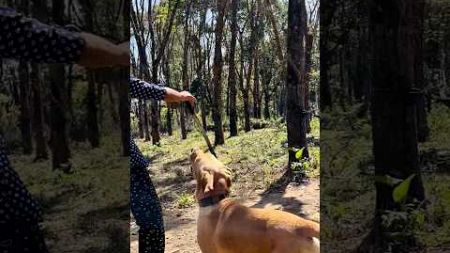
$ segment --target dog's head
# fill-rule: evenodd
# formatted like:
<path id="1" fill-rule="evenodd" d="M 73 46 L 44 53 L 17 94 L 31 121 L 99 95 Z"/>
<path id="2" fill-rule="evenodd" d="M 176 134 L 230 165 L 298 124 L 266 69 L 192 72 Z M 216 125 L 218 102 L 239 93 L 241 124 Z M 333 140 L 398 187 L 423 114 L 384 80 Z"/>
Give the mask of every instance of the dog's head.
<path id="1" fill-rule="evenodd" d="M 198 148 L 193 148 L 190 155 L 191 165 L 191 171 L 195 180 L 197 184 L 196 189 L 196 196 L 198 200 L 211 196 L 229 193 L 231 185 L 231 179 L 229 175 L 229 171 L 227 169 L 222 163 L 206 154 Z"/>

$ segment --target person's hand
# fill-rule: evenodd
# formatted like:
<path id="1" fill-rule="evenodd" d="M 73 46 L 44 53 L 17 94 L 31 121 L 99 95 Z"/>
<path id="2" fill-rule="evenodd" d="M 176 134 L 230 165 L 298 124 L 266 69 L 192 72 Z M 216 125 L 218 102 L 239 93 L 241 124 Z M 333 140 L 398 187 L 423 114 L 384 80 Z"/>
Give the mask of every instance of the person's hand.
<path id="1" fill-rule="evenodd" d="M 192 106 L 190 107 L 195 108 L 196 100 L 196 99 L 190 92 L 186 91 L 182 91 L 180 92 L 181 100 L 181 101 L 186 102 L 187 102 Z"/>
<path id="2" fill-rule="evenodd" d="M 180 92 L 168 87 L 166 87 L 166 95 L 164 99 L 166 103 L 171 104 L 177 104 L 183 102 L 187 102 L 193 107 L 191 108 L 195 108 L 196 99 L 192 94 L 187 91 L 180 91 Z"/>

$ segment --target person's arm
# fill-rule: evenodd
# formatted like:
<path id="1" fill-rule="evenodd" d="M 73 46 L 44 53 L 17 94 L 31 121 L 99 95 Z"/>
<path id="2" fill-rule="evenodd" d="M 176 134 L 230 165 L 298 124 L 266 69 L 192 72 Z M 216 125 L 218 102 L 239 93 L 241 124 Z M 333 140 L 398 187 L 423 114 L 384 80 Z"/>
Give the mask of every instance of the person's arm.
<path id="1" fill-rule="evenodd" d="M 114 44 L 100 37 L 90 34 L 71 31 L 60 27 L 47 25 L 36 20 L 24 17 L 13 9 L 0 7 L 0 58 L 7 58 L 18 59 L 40 63 L 77 63 L 84 66 L 91 67 L 101 67 L 115 65 L 129 66 L 129 48 Z"/>
<path id="2" fill-rule="evenodd" d="M 171 88 L 160 86 L 156 84 L 150 83 L 140 80 L 136 78 L 130 78 L 130 93 L 132 98 L 135 98 L 145 100 L 153 99 L 154 100 L 163 100 L 168 103 L 189 102 L 193 106 L 195 106 L 196 98 L 189 93 L 190 92 L 184 91 L 179 92 Z"/>
<path id="3" fill-rule="evenodd" d="M 112 43 L 105 39 L 95 35 L 87 33 L 82 33 L 81 36 L 86 42 L 84 50 L 82 52 L 77 64 L 84 66 L 91 67 L 113 66 L 117 65 L 124 66 L 129 66 L 130 64 L 129 42 L 118 45 Z"/>

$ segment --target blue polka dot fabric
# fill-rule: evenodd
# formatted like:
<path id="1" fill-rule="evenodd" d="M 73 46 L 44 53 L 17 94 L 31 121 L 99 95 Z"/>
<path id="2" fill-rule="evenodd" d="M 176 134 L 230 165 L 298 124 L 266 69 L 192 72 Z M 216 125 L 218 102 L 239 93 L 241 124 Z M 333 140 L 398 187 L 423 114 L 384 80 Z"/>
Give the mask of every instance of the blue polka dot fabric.
<path id="1" fill-rule="evenodd" d="M 162 209 L 155 189 L 149 176 L 147 169 L 149 162 L 142 154 L 131 137 L 131 151 L 130 164 L 131 170 L 130 174 L 131 178 L 130 182 L 131 184 L 130 194 L 131 202 L 131 210 L 136 221 L 139 226 L 139 253 L 164 253 L 165 247 L 164 224 L 163 220 Z M 134 78 L 130 78 L 130 89 L 131 97 L 144 100 L 163 100 L 167 90 L 161 85 L 153 84 Z"/>
<path id="2" fill-rule="evenodd" d="M 0 58 L 10 58 L 42 63 L 73 63 L 79 59 L 86 43 L 79 33 L 70 31 L 59 27 L 45 25 L 35 20 L 27 18 L 12 9 L 0 7 Z M 12 168 L 7 157 L 3 137 L 0 132 L 0 252 L 23 252 L 46 253 L 47 249 L 38 224 L 41 219 L 41 210 L 25 187 L 19 176 Z"/>
<path id="3" fill-rule="evenodd" d="M 70 63 L 78 60 L 85 45 L 84 39 L 77 33 L 58 27 L 45 25 L 36 20 L 27 18 L 16 12 L 12 9 L 0 7 L 0 57 L 7 58 L 22 59 L 35 62 L 58 63 Z"/>
<path id="4" fill-rule="evenodd" d="M 163 100 L 166 94 L 166 90 L 164 86 L 156 84 L 146 82 L 136 78 L 130 78 L 130 94 L 131 98 L 139 99 L 144 100 L 151 100 L 149 99 L 158 100 Z M 131 168 L 139 167 L 143 167 L 145 168 L 149 166 L 149 161 L 144 157 L 140 151 L 132 138 L 130 138 L 131 143 L 130 144 L 130 164 Z"/>

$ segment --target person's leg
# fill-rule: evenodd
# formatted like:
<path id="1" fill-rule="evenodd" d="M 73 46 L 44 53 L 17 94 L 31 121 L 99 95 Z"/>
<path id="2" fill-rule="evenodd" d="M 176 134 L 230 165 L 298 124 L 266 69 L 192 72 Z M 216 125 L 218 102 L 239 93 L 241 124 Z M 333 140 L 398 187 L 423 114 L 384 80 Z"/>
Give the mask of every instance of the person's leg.
<path id="1" fill-rule="evenodd" d="M 156 191 L 152 183 L 146 168 L 131 168 L 131 210 L 138 226 L 139 226 L 139 253 L 164 253 L 165 244 L 164 227 L 162 211 Z"/>
<path id="2" fill-rule="evenodd" d="M 44 253 L 48 252 L 45 244 L 44 237 L 38 223 L 42 220 L 39 206 L 35 202 L 16 172 L 10 167 L 9 162 L 5 154 L 0 148 L 0 253 L 28 252 L 39 253 Z"/>

